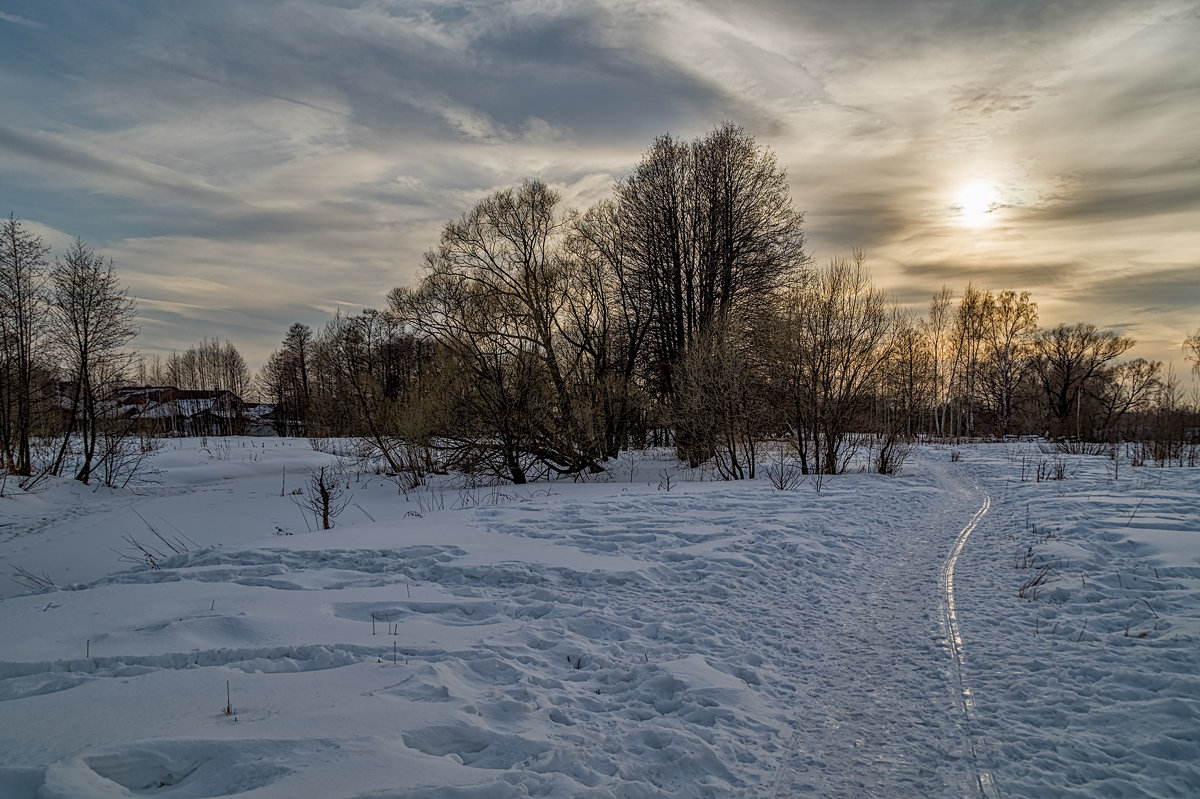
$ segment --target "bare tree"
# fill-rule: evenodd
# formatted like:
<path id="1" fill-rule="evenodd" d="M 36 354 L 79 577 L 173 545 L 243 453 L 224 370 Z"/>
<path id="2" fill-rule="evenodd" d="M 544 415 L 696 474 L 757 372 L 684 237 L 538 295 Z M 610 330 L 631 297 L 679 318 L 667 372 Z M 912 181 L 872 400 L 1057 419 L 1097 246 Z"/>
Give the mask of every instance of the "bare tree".
<path id="1" fill-rule="evenodd" d="M 951 381 L 952 392 L 957 395 L 959 406 L 958 419 L 953 431 L 969 436 L 974 435 L 979 404 L 982 352 L 989 311 L 988 294 L 968 284 L 960 301 L 954 317 L 954 358 Z"/>
<path id="2" fill-rule="evenodd" d="M 575 384 L 580 418 L 592 425 L 587 435 L 598 442 L 604 457 L 615 458 L 643 423 L 645 398 L 635 378 L 649 322 L 648 310 L 639 303 L 631 276 L 629 253 L 617 204 L 605 199 L 581 214 L 573 214 L 561 255 L 565 272 L 566 301 L 561 312 L 558 331 L 566 346 L 562 348 Z"/>
<path id="3" fill-rule="evenodd" d="M 57 258 L 51 275 L 53 312 L 60 346 L 70 375 L 71 399 L 63 441 L 51 469 L 54 474 L 59 472 L 72 437 L 77 431 L 80 437 L 80 460 L 76 479 L 86 484 L 90 479 L 102 426 L 112 414 L 112 408 L 105 406 L 132 364 L 135 356 L 122 350 L 137 334 L 135 302 L 120 285 L 111 260 L 106 260 L 80 239 L 76 239 L 64 257 Z"/>
<path id="4" fill-rule="evenodd" d="M 12 474 L 27 476 L 32 473 L 31 437 L 34 420 L 36 359 L 48 333 L 48 247 L 41 238 L 27 229 L 11 215 L 0 223 L 0 456 L 3 468 Z"/>
<path id="5" fill-rule="evenodd" d="M 332 529 L 335 520 L 347 506 L 353 498 L 345 481 L 344 471 L 339 464 L 322 466 L 316 471 L 309 471 L 306 483 L 309 492 L 291 495 L 293 502 L 303 511 L 312 515 L 323 531 Z"/>
<path id="6" fill-rule="evenodd" d="M 527 181 L 519 189 L 499 191 L 478 202 L 470 212 L 444 226 L 439 247 L 427 254 L 424 274 L 416 290 L 398 288 L 390 294 L 391 311 L 416 333 L 438 343 L 473 380 L 473 388 L 459 395 L 478 415 L 461 432 L 471 431 L 472 447 L 489 440 L 503 449 L 497 453 L 514 483 L 529 479 L 523 456 L 529 456 L 550 471 L 566 474 L 601 471 L 602 443 L 590 435 L 587 408 L 580 407 L 574 370 L 583 362 L 573 354 L 563 358 L 563 326 L 568 298 L 567 267 L 557 253 L 567 223 L 557 210 L 559 196 L 541 181 Z"/>
<path id="7" fill-rule="evenodd" d="M 984 318 L 982 380 L 985 389 L 983 400 L 993 413 L 999 434 L 1008 434 L 1011 430 L 1021 388 L 1031 372 L 1033 338 L 1037 325 L 1037 304 L 1030 299 L 1030 293 L 1007 290 L 993 296 L 989 290 L 985 298 L 986 309 Z"/>
<path id="8" fill-rule="evenodd" d="M 1062 324 L 1050 329 L 1039 330 L 1034 339 L 1034 369 L 1043 392 L 1049 417 L 1056 433 L 1063 435 L 1070 433 L 1073 426 L 1075 436 L 1083 436 L 1081 401 L 1085 391 L 1092 388 L 1093 383 L 1104 376 L 1111 363 L 1134 345 L 1134 340 L 1108 331 L 1100 331 L 1091 323 L 1078 323 L 1073 325 Z"/>
<path id="9" fill-rule="evenodd" d="M 803 215 L 793 209 L 785 172 L 778 167 L 774 155 L 736 125 L 726 124 L 690 144 L 665 135 L 657 140 L 633 173 L 616 188 L 628 258 L 638 300 L 648 317 L 648 380 L 661 397 L 676 399 L 673 371 L 690 345 L 713 329 L 736 324 L 747 330 L 765 325 L 778 290 L 792 282 L 810 261 L 804 250 Z"/>
<path id="10" fill-rule="evenodd" d="M 754 479 L 761 445 L 778 416 L 770 400 L 765 366 L 761 361 L 761 348 L 754 348 L 737 330 L 727 331 L 712 329 L 704 338 L 693 343 L 677 370 L 679 394 L 673 420 L 679 441 L 687 442 L 687 449 L 679 449 L 678 454 L 694 467 L 712 458 L 718 476 L 728 480 Z"/>
<path id="11" fill-rule="evenodd" d="M 953 369 L 950 365 L 950 344 L 949 339 L 952 322 L 951 305 L 953 295 L 949 287 L 944 286 L 932 297 L 927 318 L 923 320 L 921 326 L 929 345 L 933 371 L 932 377 L 934 398 L 936 407 L 933 417 L 934 432 L 939 436 L 947 434 L 947 418 L 951 401 L 951 386 L 953 382 Z"/>
<path id="12" fill-rule="evenodd" d="M 1134 412 L 1148 409 L 1156 398 L 1161 398 L 1163 385 L 1162 374 L 1163 362 L 1138 358 L 1115 365 L 1094 381 L 1095 385 L 1088 391 L 1099 406 L 1095 428 L 1099 436 L 1110 437 L 1126 416 Z"/>
<path id="13" fill-rule="evenodd" d="M 302 323 L 294 323 L 288 330 L 281 348 L 271 354 L 257 376 L 260 391 L 275 404 L 279 434 L 307 435 L 307 422 L 312 393 L 310 381 L 312 330 Z"/>
<path id="14" fill-rule="evenodd" d="M 1185 355 L 1185 359 L 1192 362 L 1192 371 L 1195 376 L 1200 377 L 1200 329 L 1198 329 L 1184 339 L 1182 346 Z"/>
<path id="15" fill-rule="evenodd" d="M 882 291 L 875 287 L 865 267 L 863 253 L 855 252 L 853 259 L 835 258 L 802 286 L 788 293 L 780 313 L 775 354 L 780 370 L 778 382 L 783 388 L 783 403 L 804 473 L 835 474 L 844 470 L 853 451 L 849 438 L 855 419 L 868 410 L 875 380 L 880 377 L 895 348 L 894 333 L 898 312 Z"/>
<path id="16" fill-rule="evenodd" d="M 432 404 L 443 402 L 444 394 L 437 388 L 439 375 L 432 344 L 418 339 L 405 329 L 398 318 L 371 308 L 355 316 L 339 316 L 325 327 L 312 344 L 310 433 L 359 437 L 365 449 L 381 459 L 390 474 L 413 486 L 423 483 L 426 472 L 435 468 L 430 452 L 436 414 L 429 411 Z"/>
<path id="17" fill-rule="evenodd" d="M 921 417 L 933 408 L 935 401 L 935 363 L 931 341 L 923 328 L 908 317 L 897 314 L 891 356 L 886 364 L 876 392 L 880 406 L 877 410 L 877 418 L 874 428 L 883 434 L 883 447 L 894 447 L 901 438 L 909 440 L 916 434 Z M 885 451 L 882 456 L 885 460 L 890 452 Z"/>
<path id="18" fill-rule="evenodd" d="M 223 345 L 218 339 L 203 338 L 197 346 L 190 348 L 181 354 L 177 353 L 170 355 L 165 368 L 168 381 L 175 387 L 186 390 L 228 391 L 240 397 L 245 397 L 252 381 L 244 358 L 233 344 L 227 340 Z"/>

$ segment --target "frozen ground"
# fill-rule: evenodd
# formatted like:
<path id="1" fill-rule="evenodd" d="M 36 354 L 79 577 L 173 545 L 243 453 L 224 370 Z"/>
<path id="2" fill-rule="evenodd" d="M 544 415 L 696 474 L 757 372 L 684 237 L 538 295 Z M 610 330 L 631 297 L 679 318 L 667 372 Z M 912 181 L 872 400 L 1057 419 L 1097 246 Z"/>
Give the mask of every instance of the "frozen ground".
<path id="1" fill-rule="evenodd" d="M 1112 468 L 1105 458 L 1066 457 L 1069 480 L 1034 482 L 1031 467 L 1050 457 L 1031 444 L 925 448 L 898 478 L 853 474 L 779 493 L 765 483 L 692 482 L 681 472 L 664 491 L 659 474 L 674 464 L 639 456 L 603 482 L 427 492 L 407 503 L 386 480 L 350 475 L 354 499 L 332 531 L 311 531 L 287 492 L 301 486 L 304 470 L 331 461 L 301 440 L 172 441 L 158 459 L 156 481 L 133 492 L 91 491 L 65 480 L 36 495 L 0 497 L 0 555 L 6 576 L 18 566 L 57 584 L 36 593 L 12 581 L 0 587 L 0 797 L 375 797 L 1195 796 L 1200 794 L 1200 477 L 1198 469 Z M 127 537 L 165 550 L 153 531 L 191 550 L 141 565 Z"/>

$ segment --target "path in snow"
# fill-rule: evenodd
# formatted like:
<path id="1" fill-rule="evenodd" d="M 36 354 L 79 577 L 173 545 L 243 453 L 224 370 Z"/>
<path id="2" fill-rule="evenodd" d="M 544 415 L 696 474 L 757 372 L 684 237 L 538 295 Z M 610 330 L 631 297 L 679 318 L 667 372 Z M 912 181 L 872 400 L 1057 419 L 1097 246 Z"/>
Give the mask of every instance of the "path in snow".
<path id="1" fill-rule="evenodd" d="M 275 536 L 251 549 L 237 542 L 172 557 L 160 570 L 132 569 L 91 581 L 80 590 L 14 598 L 0 605 L 0 637 L 9 642 L 0 669 L 0 705 L 15 723 L 0 734 L 0 787 L 45 781 L 44 796 L 102 796 L 76 787 L 163 781 L 167 766 L 226 763 L 234 738 L 263 758 L 263 769 L 223 787 L 202 767 L 172 778 L 187 796 L 254 791 L 256 796 L 491 797 L 530 796 L 761 797 L 814 796 L 959 797 L 980 795 L 979 744 L 962 703 L 964 670 L 948 616 L 948 558 L 961 547 L 985 496 L 937 451 L 897 479 L 852 474 L 787 493 L 762 484 L 683 483 L 668 493 L 646 485 L 556 486 L 552 495 L 418 518 L 388 494 L 357 494 L 379 523 L 309 535 Z M 239 515 L 269 518 L 291 503 L 261 487 L 232 507 Z M 191 508 L 194 496 L 146 498 L 156 517 L 186 522 L 173 508 Z M 229 680 L 239 712 L 233 722 L 215 712 Z M 980 620 L 958 605 L 964 628 Z"/>
<path id="2" fill-rule="evenodd" d="M 788 752 L 776 777 L 773 796 L 967 796 L 978 792 L 979 781 L 962 711 L 955 697 L 962 690 L 954 667 L 957 655 L 939 605 L 949 587 L 944 581 L 948 544 L 974 509 L 975 497 L 949 469 L 927 463 L 944 492 L 920 511 L 895 514 L 897 526 L 881 529 L 878 544 L 861 548 L 845 561 L 844 588 L 807 610 L 817 613 L 805 626 L 833 635 L 834 644 L 821 646 L 815 662 L 805 662 L 806 683 Z"/>

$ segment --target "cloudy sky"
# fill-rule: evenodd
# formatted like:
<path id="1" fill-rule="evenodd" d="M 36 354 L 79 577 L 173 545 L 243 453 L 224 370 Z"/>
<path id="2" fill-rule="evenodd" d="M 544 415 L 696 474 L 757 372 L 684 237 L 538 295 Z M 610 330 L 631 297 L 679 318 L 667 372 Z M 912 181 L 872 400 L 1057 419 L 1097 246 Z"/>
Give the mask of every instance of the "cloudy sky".
<path id="1" fill-rule="evenodd" d="M 818 1 L 550 0 L 258 0 L 251 2 L 0 0 L 0 210 L 24 220 L 60 251 L 77 235 L 110 256 L 141 306 L 141 351 L 167 353 L 208 336 L 231 340 L 258 366 L 294 320 L 318 327 L 336 311 L 382 306 L 387 289 L 410 281 L 443 225 L 489 192 L 537 175 L 578 206 L 606 196 L 660 133 L 692 138 L 727 120 L 742 124 L 785 165 L 818 262 L 862 246 L 878 282 L 920 310 L 941 286 L 1031 290 L 1046 323 L 1089 321 L 1139 338 L 1138 354 L 1180 363 L 1179 341 L 1200 322 L 1200 4 L 1175 0 L 822 0 Z"/>

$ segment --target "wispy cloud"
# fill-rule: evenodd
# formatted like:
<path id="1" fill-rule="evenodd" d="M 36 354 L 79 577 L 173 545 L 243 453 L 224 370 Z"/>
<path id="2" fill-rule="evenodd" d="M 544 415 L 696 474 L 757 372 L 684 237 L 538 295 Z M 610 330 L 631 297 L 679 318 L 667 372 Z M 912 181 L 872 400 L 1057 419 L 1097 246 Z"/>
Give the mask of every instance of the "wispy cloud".
<path id="1" fill-rule="evenodd" d="M 1034 289 L 1047 320 L 1121 323 L 1163 353 L 1169 330 L 1195 328 L 1195 301 L 1184 284 L 1197 265 L 1200 170 L 1192 143 L 1200 122 L 1200 63 L 1190 53 L 1200 36 L 1200 16 L 1187 0 L 1066 4 L 1019 0 L 962 3 L 844 0 L 813 3 L 607 0 L 584 4 L 522 0 L 377 0 L 352 6 L 301 0 L 164 5 L 146 0 L 121 0 L 98 7 L 44 0 L 33 18 L 0 12 L 0 103 L 19 110 L 0 125 L 0 204 L 58 230 L 83 233 L 108 252 L 141 300 L 153 347 L 184 347 L 206 334 L 233 337 L 254 359 L 274 346 L 290 321 L 316 323 L 334 308 L 378 304 L 389 287 L 410 280 L 442 225 L 489 191 L 539 175 L 579 204 L 604 196 L 660 132 L 692 137 L 727 119 L 741 123 L 779 154 L 819 259 L 863 245 L 881 283 L 918 308 L 942 284 Z M 988 227 L 963 226 L 955 195 L 970 181 L 993 185 L 998 199 Z"/>
<path id="2" fill-rule="evenodd" d="M 28 19 L 19 15 L 4 12 L 0 10 L 0 22 L 11 23 L 9 24 L 38 29 L 43 29 L 46 27 L 44 23 Z"/>

